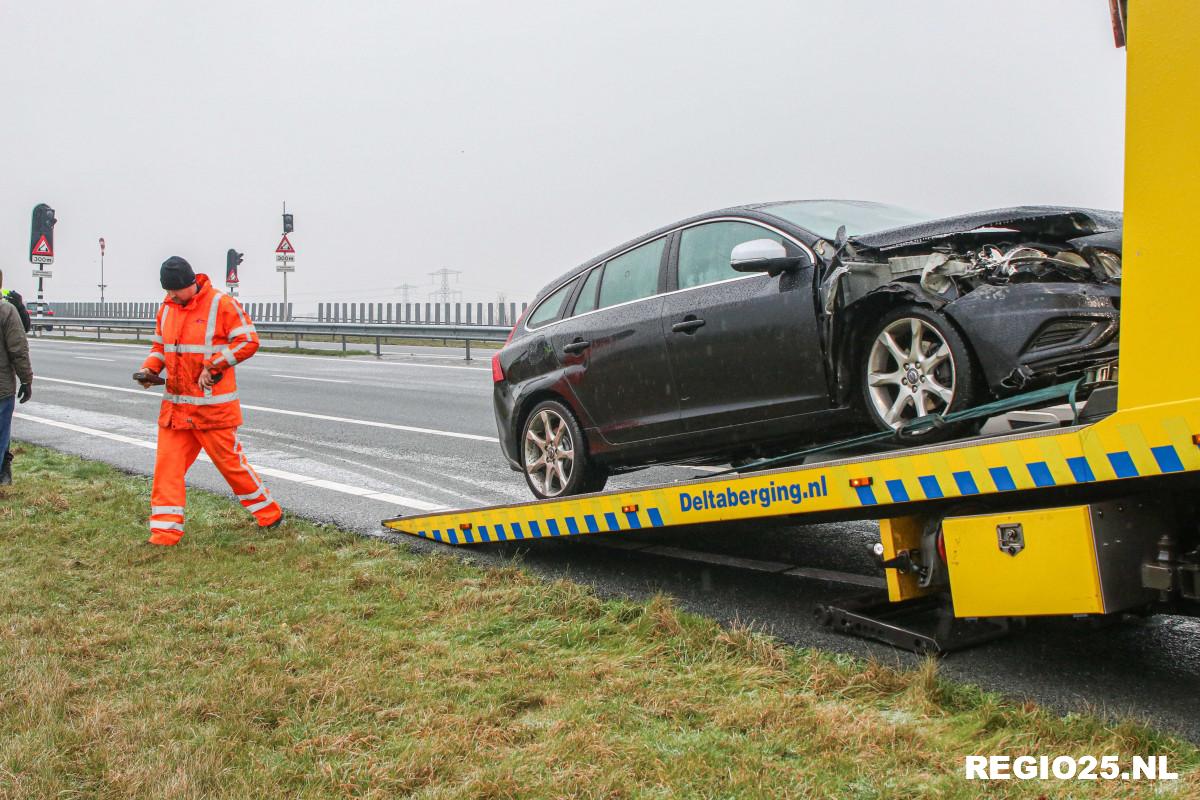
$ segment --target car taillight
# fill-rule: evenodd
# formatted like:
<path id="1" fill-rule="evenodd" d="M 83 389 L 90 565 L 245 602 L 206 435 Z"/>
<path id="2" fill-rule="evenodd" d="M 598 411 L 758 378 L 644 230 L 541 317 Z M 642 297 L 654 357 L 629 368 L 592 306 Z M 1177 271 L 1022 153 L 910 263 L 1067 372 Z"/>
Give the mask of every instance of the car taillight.
<path id="1" fill-rule="evenodd" d="M 505 376 L 500 361 L 498 353 L 493 355 L 491 363 L 493 383 L 497 383 L 505 380 Z"/>

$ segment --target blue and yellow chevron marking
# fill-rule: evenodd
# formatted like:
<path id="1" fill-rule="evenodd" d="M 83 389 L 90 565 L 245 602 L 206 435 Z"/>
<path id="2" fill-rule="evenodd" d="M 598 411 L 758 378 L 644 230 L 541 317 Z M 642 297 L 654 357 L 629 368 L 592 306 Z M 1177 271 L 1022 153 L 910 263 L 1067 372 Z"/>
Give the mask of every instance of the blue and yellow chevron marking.
<path id="1" fill-rule="evenodd" d="M 580 519 L 575 516 L 559 518 L 536 516 L 504 523 L 498 522 L 489 527 L 485 524 L 476 525 L 469 521 L 458 522 L 452 517 L 446 517 L 441 524 L 445 527 L 414 531 L 414 535 L 454 545 L 512 541 L 555 537 L 583 533 L 580 527 Z M 599 520 L 592 514 L 583 515 L 582 521 L 587 533 L 614 532 L 664 527 L 663 519 L 658 508 L 649 508 L 642 512 L 605 512 Z"/>
<path id="2" fill-rule="evenodd" d="M 849 509 L 870 509 L 863 515 L 881 518 L 905 514 L 903 503 L 954 499 L 1200 471 L 1200 449 L 1191 438 L 1200 428 L 1200 400 L 1121 412 L 1084 429 L 1016 435 L 835 462 L 604 494 L 397 518 L 383 522 L 388 528 L 454 545 L 519 541 L 578 535 L 597 535 L 712 522 L 799 515 Z"/>

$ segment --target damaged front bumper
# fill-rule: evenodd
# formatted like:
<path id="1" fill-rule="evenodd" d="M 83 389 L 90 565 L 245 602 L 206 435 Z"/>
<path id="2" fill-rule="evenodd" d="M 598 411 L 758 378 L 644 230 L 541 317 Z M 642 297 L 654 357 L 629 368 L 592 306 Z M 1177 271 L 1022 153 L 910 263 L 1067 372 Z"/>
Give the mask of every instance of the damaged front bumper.
<path id="1" fill-rule="evenodd" d="M 944 306 L 942 310 L 962 329 L 973 345 L 989 387 L 996 396 L 1033 388 L 1082 374 L 1090 368 L 1116 360 L 1118 351 L 1120 287 L 1112 284 L 1084 284 L 1072 282 L 1025 282 L 981 287 Z"/>

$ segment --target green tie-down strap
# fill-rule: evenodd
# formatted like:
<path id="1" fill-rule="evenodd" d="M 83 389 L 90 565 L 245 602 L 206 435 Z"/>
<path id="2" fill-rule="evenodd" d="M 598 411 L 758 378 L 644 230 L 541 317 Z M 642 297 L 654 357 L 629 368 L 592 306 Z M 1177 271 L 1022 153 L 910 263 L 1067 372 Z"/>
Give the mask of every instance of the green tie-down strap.
<path id="1" fill-rule="evenodd" d="M 811 455 L 834 452 L 862 445 L 888 441 L 911 442 L 928 428 L 942 427 L 959 422 L 990 417 L 998 414 L 1042 404 L 1053 400 L 1066 399 L 1071 406 L 1074 418 L 1079 419 L 1076 398 L 1078 390 L 1085 382 L 1085 377 L 1073 381 L 1039 389 L 947 414 L 933 414 L 911 420 L 897 430 L 877 432 L 818 446 L 779 456 L 760 460 L 716 473 L 710 473 L 699 477 L 713 477 L 727 474 L 749 472 L 798 462 Z"/>

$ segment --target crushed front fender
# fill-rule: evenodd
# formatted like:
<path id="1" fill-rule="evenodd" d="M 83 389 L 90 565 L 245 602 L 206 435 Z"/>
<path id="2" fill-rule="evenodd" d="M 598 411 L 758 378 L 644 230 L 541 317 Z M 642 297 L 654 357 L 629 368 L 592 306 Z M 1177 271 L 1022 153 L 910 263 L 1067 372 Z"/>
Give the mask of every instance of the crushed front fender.
<path id="1" fill-rule="evenodd" d="M 984 285 L 941 308 L 962 330 L 971 344 L 990 389 L 997 395 L 1080 373 L 1090 365 L 1117 358 L 1120 288 L 1114 285 L 1067 282 L 1025 282 L 1002 285 Z M 1015 386 L 1011 379 L 1013 375 L 1022 376 Z"/>

